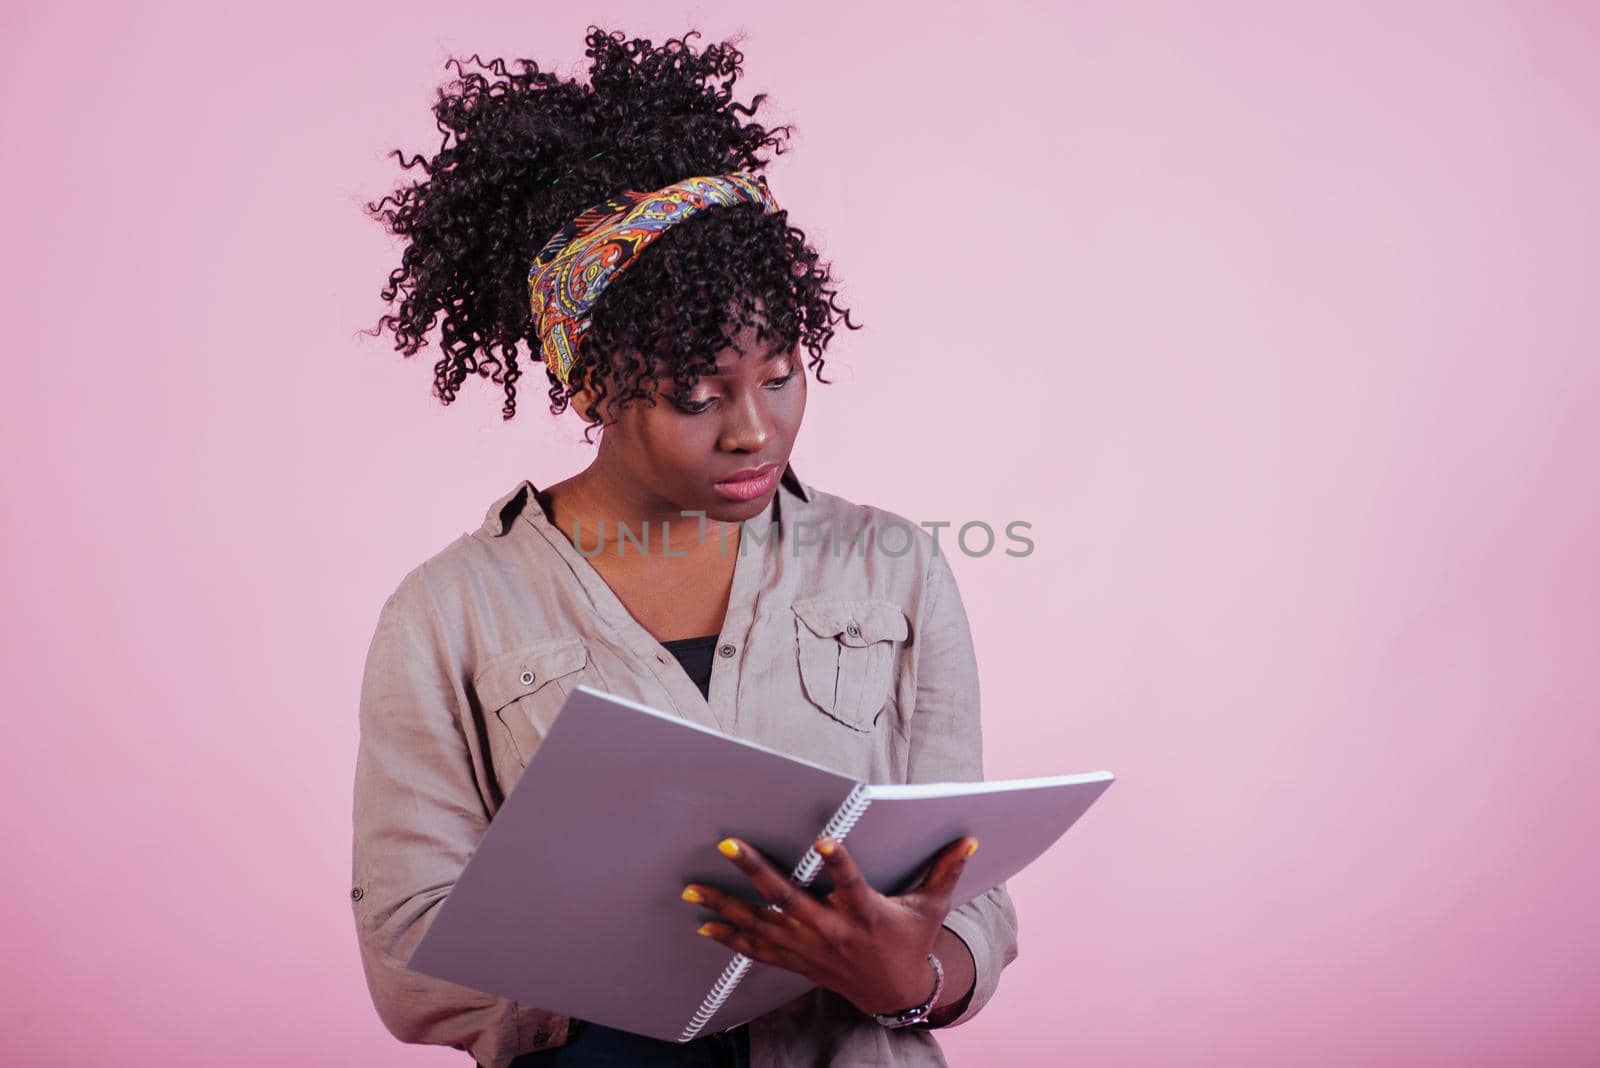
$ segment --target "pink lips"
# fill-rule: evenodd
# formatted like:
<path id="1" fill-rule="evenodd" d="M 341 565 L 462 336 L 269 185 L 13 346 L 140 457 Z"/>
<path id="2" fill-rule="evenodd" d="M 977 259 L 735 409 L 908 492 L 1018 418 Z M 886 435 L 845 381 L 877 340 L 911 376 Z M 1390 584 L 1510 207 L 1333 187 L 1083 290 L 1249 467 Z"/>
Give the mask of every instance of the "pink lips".
<path id="1" fill-rule="evenodd" d="M 714 487 L 719 494 L 731 500 L 746 501 L 759 498 L 773 488 L 779 478 L 780 466 L 776 461 L 753 468 L 748 468 L 735 473 L 724 480 L 715 483 Z"/>

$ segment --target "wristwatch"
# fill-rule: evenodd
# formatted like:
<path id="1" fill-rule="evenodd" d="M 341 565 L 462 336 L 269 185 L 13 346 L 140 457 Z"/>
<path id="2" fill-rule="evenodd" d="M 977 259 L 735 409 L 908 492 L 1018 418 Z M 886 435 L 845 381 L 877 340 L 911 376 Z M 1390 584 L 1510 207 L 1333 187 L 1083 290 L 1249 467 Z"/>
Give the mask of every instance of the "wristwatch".
<path id="1" fill-rule="evenodd" d="M 942 991 L 944 983 L 944 971 L 941 963 L 935 955 L 929 954 L 928 959 L 934 970 L 935 984 L 932 992 L 924 1003 L 892 1014 L 873 1014 L 874 1020 L 885 1028 L 896 1029 L 920 1024 L 926 1021 Z"/>

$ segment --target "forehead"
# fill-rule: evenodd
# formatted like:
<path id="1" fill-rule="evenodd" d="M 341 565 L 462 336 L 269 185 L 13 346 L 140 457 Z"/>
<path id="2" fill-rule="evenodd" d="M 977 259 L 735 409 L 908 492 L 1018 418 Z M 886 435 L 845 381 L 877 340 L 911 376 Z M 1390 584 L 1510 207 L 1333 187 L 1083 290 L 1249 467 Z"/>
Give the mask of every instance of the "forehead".
<path id="1" fill-rule="evenodd" d="M 734 377 L 741 374 L 758 373 L 771 363 L 792 353 L 799 344 L 787 345 L 782 338 L 771 338 L 764 346 L 757 348 L 752 332 L 746 348 L 729 347 L 717 352 L 716 371 L 704 373 L 701 377 Z M 657 364 L 656 371 L 658 376 L 671 377 L 671 366 L 663 361 Z"/>
<path id="2" fill-rule="evenodd" d="M 754 357 L 748 351 L 742 356 L 739 352 L 727 351 L 719 354 L 716 371 L 708 377 L 720 377 L 734 375 L 753 369 L 758 369 L 762 365 L 779 359 L 789 354 L 791 347 L 785 344 L 782 339 L 778 339 L 761 350 L 754 350 Z"/>

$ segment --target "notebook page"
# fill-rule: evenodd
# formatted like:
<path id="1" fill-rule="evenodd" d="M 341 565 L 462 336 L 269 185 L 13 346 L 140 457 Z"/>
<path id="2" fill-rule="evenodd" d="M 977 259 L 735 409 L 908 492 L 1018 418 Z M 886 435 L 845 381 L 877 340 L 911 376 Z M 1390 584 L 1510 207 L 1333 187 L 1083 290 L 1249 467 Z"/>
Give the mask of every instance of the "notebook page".
<path id="1" fill-rule="evenodd" d="M 409 963 L 415 969 L 527 1004 L 675 1042 L 734 952 L 694 930 L 715 913 L 683 903 L 678 894 L 692 880 L 748 897 L 749 881 L 714 849 L 721 836 L 738 835 L 786 867 L 798 859 L 856 784 L 851 778 L 586 687 L 578 687 L 567 701 L 437 913 Z M 760 964 L 744 982 L 766 988 L 763 1012 L 810 987 L 806 979 Z"/>
<path id="2" fill-rule="evenodd" d="M 1039 779 L 936 785 L 931 788 L 871 786 L 871 802 L 845 842 L 868 882 L 885 894 L 905 891 L 939 851 L 960 837 L 974 835 L 981 846 L 968 862 L 952 899 L 957 907 L 1020 872 L 1059 840 L 1109 786 L 1114 776 L 1104 771 Z M 832 886 L 824 873 L 814 885 L 821 893 Z"/>

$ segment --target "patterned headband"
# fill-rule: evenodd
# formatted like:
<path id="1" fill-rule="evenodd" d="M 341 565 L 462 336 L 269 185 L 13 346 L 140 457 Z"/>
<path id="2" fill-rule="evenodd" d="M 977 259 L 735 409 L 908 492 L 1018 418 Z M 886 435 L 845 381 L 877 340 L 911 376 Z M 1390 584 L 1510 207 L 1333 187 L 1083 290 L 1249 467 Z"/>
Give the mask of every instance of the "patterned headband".
<path id="1" fill-rule="evenodd" d="M 568 380 L 590 322 L 590 311 L 602 293 L 638 255 L 670 227 L 709 207 L 759 203 L 769 215 L 780 208 L 768 189 L 765 177 L 740 172 L 722 175 L 690 177 L 652 192 L 629 190 L 593 206 L 562 226 L 535 257 L 529 275 L 532 318 L 544 361 L 564 384 Z"/>

